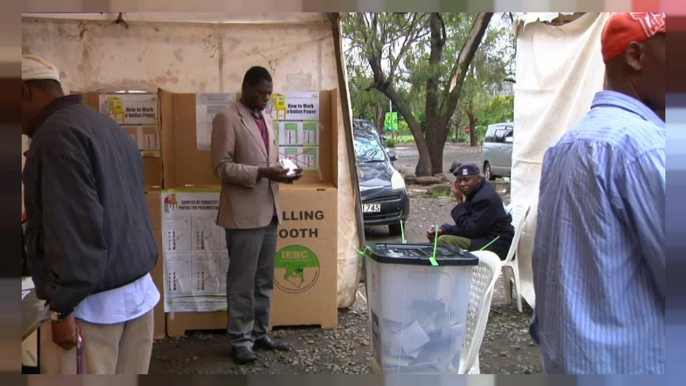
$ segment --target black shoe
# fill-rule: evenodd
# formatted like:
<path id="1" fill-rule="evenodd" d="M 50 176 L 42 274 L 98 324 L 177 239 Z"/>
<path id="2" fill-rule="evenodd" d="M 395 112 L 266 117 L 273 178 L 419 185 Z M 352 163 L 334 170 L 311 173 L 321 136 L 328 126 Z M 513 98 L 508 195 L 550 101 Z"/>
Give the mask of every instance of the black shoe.
<path id="1" fill-rule="evenodd" d="M 251 347 L 245 346 L 232 346 L 231 351 L 231 355 L 235 363 L 240 365 L 254 362 L 257 358 L 254 352 Z"/>
<path id="2" fill-rule="evenodd" d="M 286 344 L 274 341 L 271 337 L 267 335 L 267 336 L 255 341 L 254 346 L 255 348 L 265 350 L 288 351 L 290 351 L 290 346 Z"/>

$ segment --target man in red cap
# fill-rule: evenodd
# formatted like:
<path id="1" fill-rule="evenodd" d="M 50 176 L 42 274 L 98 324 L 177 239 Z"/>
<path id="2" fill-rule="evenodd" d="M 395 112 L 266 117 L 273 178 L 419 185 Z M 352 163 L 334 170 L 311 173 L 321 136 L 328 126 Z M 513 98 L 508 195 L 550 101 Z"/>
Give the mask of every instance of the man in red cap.
<path id="1" fill-rule="evenodd" d="M 664 372 L 665 356 L 664 327 L 665 301 L 665 122 L 665 15 L 661 13 L 613 13 L 602 32 L 601 44 L 606 70 L 605 89 L 596 94 L 589 112 L 582 118 L 545 154 L 541 178 L 536 239 L 532 259 L 536 305 L 531 331 L 533 339 L 540 344 L 543 368 L 546 373 L 579 374 L 659 374 Z"/>

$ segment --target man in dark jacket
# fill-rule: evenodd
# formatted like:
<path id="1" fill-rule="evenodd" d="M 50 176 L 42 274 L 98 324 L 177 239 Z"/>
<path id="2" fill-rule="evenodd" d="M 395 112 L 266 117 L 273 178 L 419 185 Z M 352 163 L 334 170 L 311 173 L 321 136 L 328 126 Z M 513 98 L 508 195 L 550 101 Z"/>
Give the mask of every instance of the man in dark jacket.
<path id="1" fill-rule="evenodd" d="M 483 249 L 494 252 L 503 260 L 505 259 L 514 236 L 514 229 L 511 223 L 511 215 L 505 212 L 502 199 L 492 186 L 480 174 L 479 166 L 472 163 L 467 163 L 451 170 L 456 177 L 452 191 L 458 203 L 451 211 L 451 215 L 456 225 L 445 224 L 440 227 L 437 233 L 432 227 L 426 235 L 432 243 L 438 234 L 438 243 L 450 244 L 471 251 Z"/>
<path id="2" fill-rule="evenodd" d="M 40 363 L 42 373 L 75 373 L 77 357 L 73 349 L 80 334 L 84 340 L 84 374 L 147 374 L 152 347 L 153 329 L 153 309 L 161 297 L 149 274 L 159 258 L 145 198 L 141 156 L 138 147 L 115 121 L 82 103 L 81 96 L 65 96 L 55 66 L 38 57 L 25 55 L 22 59 L 22 132 L 32 139 L 26 158 L 23 178 L 27 218 L 25 234 L 29 268 L 38 298 L 46 300 L 46 311 L 41 319 Z"/>

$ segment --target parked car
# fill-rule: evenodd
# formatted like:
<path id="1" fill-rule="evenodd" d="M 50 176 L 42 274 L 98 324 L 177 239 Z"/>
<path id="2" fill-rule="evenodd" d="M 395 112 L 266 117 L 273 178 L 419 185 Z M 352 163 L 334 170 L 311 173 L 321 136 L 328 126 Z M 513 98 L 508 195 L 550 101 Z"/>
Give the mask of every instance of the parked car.
<path id="1" fill-rule="evenodd" d="M 514 123 L 497 123 L 489 126 L 486 133 L 482 147 L 482 161 L 484 176 L 489 180 L 494 180 L 498 177 L 511 177 L 513 135 L 514 127 Z"/>
<path id="2" fill-rule="evenodd" d="M 392 162 L 396 161 L 397 157 L 395 151 L 389 150 L 386 146 L 386 137 L 383 135 L 381 135 L 371 121 L 364 119 L 353 119 L 353 131 L 361 131 L 369 134 L 377 138 L 382 148 L 384 148 Z"/>
<path id="3" fill-rule="evenodd" d="M 410 212 L 409 195 L 403 177 L 392 165 L 389 157 L 375 136 L 362 130 L 355 130 L 354 135 L 354 147 L 359 170 L 358 179 L 361 198 L 363 216 L 365 225 L 387 225 L 391 234 L 396 235 L 401 233 L 401 221 L 405 222 L 408 218 Z"/>

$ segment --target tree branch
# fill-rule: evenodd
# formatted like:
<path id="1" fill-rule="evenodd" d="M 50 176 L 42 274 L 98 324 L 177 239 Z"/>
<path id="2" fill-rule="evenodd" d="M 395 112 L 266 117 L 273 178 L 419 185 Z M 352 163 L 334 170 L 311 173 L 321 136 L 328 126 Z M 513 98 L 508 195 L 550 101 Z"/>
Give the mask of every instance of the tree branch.
<path id="1" fill-rule="evenodd" d="M 475 55 L 484 36 L 489 23 L 493 15 L 493 12 L 479 13 L 473 24 L 469 34 L 460 52 L 456 63 L 451 74 L 451 86 L 445 89 L 446 98 L 444 98 L 446 111 L 454 111 L 459 99 L 460 91 L 471 62 Z"/>

